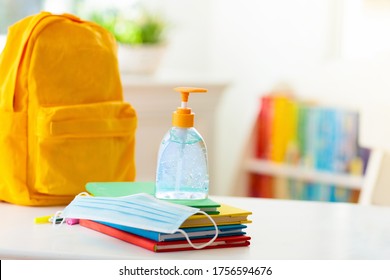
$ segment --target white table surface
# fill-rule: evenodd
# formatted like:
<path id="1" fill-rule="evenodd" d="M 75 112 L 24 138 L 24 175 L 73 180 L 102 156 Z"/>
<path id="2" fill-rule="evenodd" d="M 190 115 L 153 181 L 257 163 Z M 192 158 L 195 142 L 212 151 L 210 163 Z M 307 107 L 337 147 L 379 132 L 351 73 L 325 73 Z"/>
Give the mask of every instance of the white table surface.
<path id="1" fill-rule="evenodd" d="M 293 260 L 356 259 L 390 259 L 390 208 L 382 207 L 327 203 L 247 198 L 222 197 L 214 196 L 213 199 L 221 203 L 226 203 L 252 211 L 253 215 L 248 217 L 254 222 L 248 225 L 247 234 L 252 237 L 250 247 L 209 250 L 201 250 L 167 253 L 154 253 L 150 251 L 77 225 L 73 226 L 64 225 L 58 228 L 48 224 L 34 224 L 34 217 L 53 214 L 63 207 L 26 207 L 0 203 L 0 259 L 165 259 L 191 259 L 195 260 L 216 259 L 240 260 L 244 259 Z"/>

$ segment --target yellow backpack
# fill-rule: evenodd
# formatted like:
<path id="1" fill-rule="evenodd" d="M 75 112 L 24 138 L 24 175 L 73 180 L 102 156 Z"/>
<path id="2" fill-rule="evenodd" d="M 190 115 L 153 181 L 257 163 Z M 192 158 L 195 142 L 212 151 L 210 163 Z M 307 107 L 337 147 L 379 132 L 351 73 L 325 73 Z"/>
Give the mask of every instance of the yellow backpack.
<path id="1" fill-rule="evenodd" d="M 109 32 L 96 24 L 82 20 L 72 15 L 55 15 L 45 12 L 23 19 L 10 27 L 5 48 L 0 56 L 0 200 L 23 205 L 61 205 L 69 203 L 77 194 L 85 190 L 85 183 L 93 181 L 133 181 L 135 177 L 135 161 L 134 150 L 137 119 L 135 111 L 130 104 L 123 102 L 123 96 L 116 53 L 116 42 Z"/>

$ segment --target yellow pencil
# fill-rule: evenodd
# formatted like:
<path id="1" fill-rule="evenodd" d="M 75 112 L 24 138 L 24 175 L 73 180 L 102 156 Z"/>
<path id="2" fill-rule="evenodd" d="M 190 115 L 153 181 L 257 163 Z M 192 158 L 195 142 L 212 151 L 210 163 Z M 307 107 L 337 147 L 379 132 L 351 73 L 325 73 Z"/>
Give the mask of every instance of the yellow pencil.
<path id="1" fill-rule="evenodd" d="M 48 223 L 50 222 L 50 218 L 53 217 L 49 215 L 49 216 L 36 217 L 34 220 L 34 223 L 39 224 Z"/>

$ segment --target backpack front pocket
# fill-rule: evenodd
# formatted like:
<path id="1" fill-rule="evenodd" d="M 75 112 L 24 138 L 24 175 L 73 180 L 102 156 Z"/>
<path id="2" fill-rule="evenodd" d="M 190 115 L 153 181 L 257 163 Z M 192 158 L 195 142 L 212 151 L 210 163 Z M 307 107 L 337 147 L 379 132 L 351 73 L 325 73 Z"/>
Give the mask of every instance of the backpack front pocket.
<path id="1" fill-rule="evenodd" d="M 133 181 L 135 177 L 135 158 L 134 154 L 136 121 L 136 113 L 129 103 L 117 102 L 104 102 L 95 104 L 41 108 L 38 114 L 37 127 L 35 189 L 38 193 L 60 195 L 75 195 L 85 190 L 85 183 L 95 181 Z"/>

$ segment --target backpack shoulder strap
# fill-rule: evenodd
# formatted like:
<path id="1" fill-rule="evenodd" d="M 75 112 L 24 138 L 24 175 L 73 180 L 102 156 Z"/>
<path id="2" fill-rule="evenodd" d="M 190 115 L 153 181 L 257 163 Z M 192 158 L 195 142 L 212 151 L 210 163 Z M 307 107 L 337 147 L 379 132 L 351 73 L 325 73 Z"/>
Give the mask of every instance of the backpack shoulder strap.
<path id="1" fill-rule="evenodd" d="M 14 111 L 14 93 L 16 80 L 19 66 L 28 42 L 35 27 L 45 18 L 52 14 L 48 12 L 42 12 L 36 15 L 28 17 L 18 22 L 9 28 L 6 45 L 0 57 L 0 75 L 1 79 L 0 86 L 0 106 L 3 110 L 11 112 Z"/>

